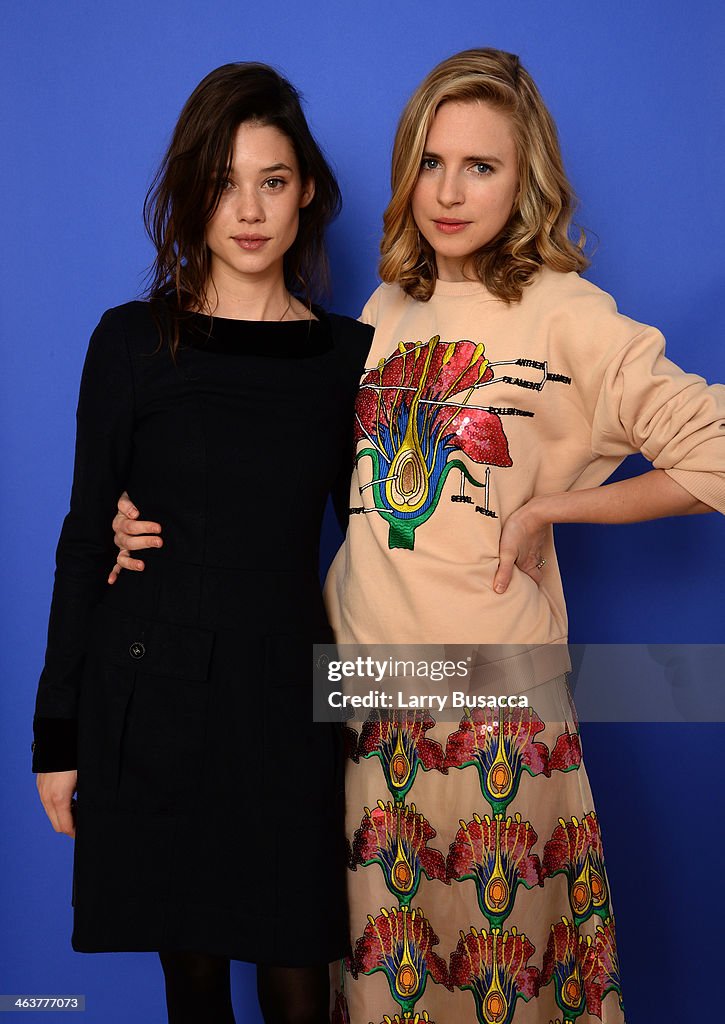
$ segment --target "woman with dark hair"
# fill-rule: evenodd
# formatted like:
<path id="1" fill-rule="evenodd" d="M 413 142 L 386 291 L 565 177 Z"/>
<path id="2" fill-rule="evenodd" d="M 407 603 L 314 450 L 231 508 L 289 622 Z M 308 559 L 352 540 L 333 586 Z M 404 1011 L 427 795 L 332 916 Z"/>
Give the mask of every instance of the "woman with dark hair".
<path id="1" fill-rule="evenodd" d="M 91 339 L 82 377 L 72 501 L 60 538 L 45 665 L 37 695 L 33 765 L 42 801 L 55 830 L 75 837 L 73 948 L 78 951 L 157 950 L 165 973 L 169 1022 L 233 1022 L 228 971 L 231 958 L 257 963 L 260 1004 L 267 1022 L 320 1022 L 328 1018 L 328 962 L 348 952 L 342 781 L 335 727 L 313 723 L 308 679 L 309 643 L 331 639 L 318 579 L 319 534 L 325 502 L 339 475 L 349 473 L 351 407 L 371 335 L 369 328 L 311 305 L 311 296 L 325 276 L 324 229 L 341 205 L 337 184 L 306 124 L 295 89 L 271 68 L 258 64 L 228 64 L 207 75 L 186 103 L 145 208 L 145 220 L 157 252 L 148 298 L 106 311 Z M 165 526 L 164 549 L 152 552 L 143 575 L 125 574 L 112 590 L 105 586 L 111 547 L 106 523 L 124 487 Z"/>

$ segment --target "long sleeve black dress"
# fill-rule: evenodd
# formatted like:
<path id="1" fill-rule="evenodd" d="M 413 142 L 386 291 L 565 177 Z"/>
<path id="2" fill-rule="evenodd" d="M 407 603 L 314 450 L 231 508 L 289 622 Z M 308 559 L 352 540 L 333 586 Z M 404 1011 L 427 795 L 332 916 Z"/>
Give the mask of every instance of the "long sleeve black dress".
<path id="1" fill-rule="evenodd" d="M 246 322 L 191 315 L 185 319 L 176 361 L 160 343 L 148 303 L 134 302 L 106 312 L 91 340 L 81 386 L 73 492 L 59 544 L 46 661 L 38 689 L 33 767 L 36 772 L 74 768 L 77 731 L 78 788 L 73 893 L 73 948 L 79 951 L 189 949 L 262 963 L 302 966 L 334 959 L 348 950 L 341 768 L 335 726 L 311 722 L 310 644 L 332 638 L 321 599 L 318 571 L 319 532 L 327 494 L 351 469 L 352 404 L 373 331 L 355 321 L 315 310 L 318 321 Z M 163 523 L 164 547 L 144 553 L 144 573 L 124 572 L 112 589 L 104 582 L 114 556 L 109 527 L 118 495 L 126 487 L 145 517 Z"/>

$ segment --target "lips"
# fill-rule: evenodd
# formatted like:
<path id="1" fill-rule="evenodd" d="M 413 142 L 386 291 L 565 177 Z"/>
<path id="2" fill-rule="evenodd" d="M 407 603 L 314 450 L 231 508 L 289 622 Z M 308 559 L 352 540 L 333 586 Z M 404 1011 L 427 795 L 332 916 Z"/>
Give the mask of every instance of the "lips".
<path id="1" fill-rule="evenodd" d="M 466 228 L 472 222 L 444 218 L 442 219 L 435 219 L 434 224 L 438 230 L 445 234 L 455 234 Z"/>
<path id="2" fill-rule="evenodd" d="M 270 240 L 268 236 L 263 236 L 255 234 L 245 234 L 243 235 L 233 236 L 233 241 L 241 248 L 248 251 L 254 251 L 260 249 L 264 244 Z"/>

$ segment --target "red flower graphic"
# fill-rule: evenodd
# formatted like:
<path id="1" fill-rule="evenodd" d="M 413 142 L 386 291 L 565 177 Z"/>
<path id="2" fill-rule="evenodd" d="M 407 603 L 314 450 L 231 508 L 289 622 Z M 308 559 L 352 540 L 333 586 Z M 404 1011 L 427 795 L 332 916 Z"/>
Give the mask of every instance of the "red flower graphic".
<path id="1" fill-rule="evenodd" d="M 535 951 L 535 947 L 524 934 L 518 934 L 515 928 L 502 934 L 497 927 L 492 932 L 478 931 L 472 927 L 469 933 L 460 932 L 461 938 L 450 959 L 450 981 L 454 986 L 472 991 L 480 1024 L 511 1024 L 517 1000 L 522 997 L 526 1002 L 539 993 L 539 969 L 533 966 L 527 966 L 528 961 Z"/>
<path id="2" fill-rule="evenodd" d="M 558 737 L 549 759 L 549 770 L 567 771 L 580 766 L 582 758 L 581 743 L 579 735 L 579 724 L 577 712 L 568 684 L 565 691 L 572 723 L 574 727 L 571 731 L 568 722 L 565 726 L 565 732 Z"/>
<path id="3" fill-rule="evenodd" d="M 476 487 L 484 486 L 472 477 L 464 462 L 449 455 L 454 452 L 463 452 L 476 463 L 507 467 L 512 465 L 499 413 L 515 414 L 517 410 L 502 410 L 467 404 L 475 391 L 495 379 L 482 345 L 464 340 L 445 344 L 436 335 L 427 343 L 400 343 L 397 351 L 364 376 L 356 403 L 355 442 L 366 441 L 356 458 L 370 458 L 373 480 L 364 487 L 372 487 L 375 507 L 389 525 L 389 547 L 414 549 L 415 530 L 430 518 L 437 507 L 447 475 L 455 468 Z"/>
<path id="4" fill-rule="evenodd" d="M 435 725 L 434 719 L 425 712 L 405 712 L 393 711 L 389 714 L 373 713 L 364 724 L 358 746 L 358 753 L 366 757 L 379 756 L 389 790 L 397 802 L 402 802 L 413 783 L 419 766 L 426 770 L 436 769 L 445 772 L 443 765 L 443 749 L 440 743 L 426 738 L 425 733 Z"/>
<path id="5" fill-rule="evenodd" d="M 548 766 L 548 749 L 545 744 L 535 741 L 534 737 L 544 729 L 544 724 L 531 707 L 515 709 L 476 709 L 466 715 L 460 722 L 459 729 L 448 737 L 443 766 L 461 768 L 471 764 L 477 767 L 482 791 L 495 813 L 505 813 L 506 808 L 516 795 L 523 770 L 527 770 L 531 775 L 550 774 Z"/>
<path id="6" fill-rule="evenodd" d="M 406 423 L 416 399 L 425 425 L 420 433 L 432 437 L 454 435 L 449 446 L 460 449 L 474 461 L 508 467 L 512 465 L 505 436 L 498 415 L 469 405 L 457 411 L 450 399 L 494 379 L 494 374 L 483 354 L 484 346 L 467 340 L 442 344 L 438 335 L 426 343 L 400 343 L 397 352 L 381 363 L 364 377 L 356 406 L 356 442 L 364 438 L 375 436 L 380 425 L 392 429 L 403 419 Z"/>
<path id="7" fill-rule="evenodd" d="M 592 811 L 584 816 L 581 822 L 574 816 L 569 821 L 559 818 L 559 824 L 544 847 L 543 862 L 544 876 L 552 876 L 564 871 L 568 879 L 569 900 L 576 924 L 582 923 L 595 913 L 604 918 L 609 916 L 609 893 L 603 859 L 602 840 L 596 813 Z"/>
<path id="8" fill-rule="evenodd" d="M 581 763 L 582 757 L 580 737 L 576 732 L 572 733 L 568 729 L 558 737 L 555 745 L 550 755 L 548 764 L 551 771 L 568 771 L 574 768 L 578 768 Z"/>
<path id="9" fill-rule="evenodd" d="M 587 954 L 591 938 L 586 939 L 579 933 L 575 924 L 565 917 L 552 926 L 548 944 L 544 956 L 541 977 L 541 986 L 549 984 L 553 979 L 557 1004 L 564 1012 L 566 1019 L 576 1018 L 583 1013 L 590 998 L 594 996 L 594 966 Z"/>
<path id="10" fill-rule="evenodd" d="M 428 841 L 436 836 L 436 832 L 424 816 L 416 811 L 415 803 L 409 806 L 396 805 L 379 800 L 376 808 L 372 810 L 365 808 L 365 816 L 354 835 L 352 855 L 350 865 L 354 871 L 358 864 L 378 863 L 383 871 L 387 887 L 404 904 L 408 904 L 415 895 L 419 886 L 421 871 L 430 879 L 438 879 L 447 883 L 445 861 L 442 852 L 427 847 Z"/>
<path id="11" fill-rule="evenodd" d="M 336 994 L 334 1007 L 330 1019 L 330 1024 L 350 1024 L 350 1015 L 345 993 L 337 990 Z"/>
<path id="12" fill-rule="evenodd" d="M 461 826 L 450 848 L 447 860 L 448 878 L 458 880 L 471 879 L 475 881 L 480 909 L 493 926 L 500 926 L 512 911 L 518 885 L 523 883 L 529 888 L 542 884 L 539 856 L 530 854 L 538 836 L 528 821 L 522 822 L 520 814 L 504 819 L 502 814 L 492 819 L 487 815 L 482 819 L 475 813 L 473 819 L 468 823 L 461 821 Z"/>
<path id="13" fill-rule="evenodd" d="M 607 918 L 603 925 L 597 926 L 593 942 L 591 937 L 587 937 L 587 948 L 584 953 L 583 962 L 585 973 L 593 979 L 587 990 L 587 1008 L 590 1013 L 600 1017 L 602 999 L 611 991 L 616 992 L 622 1006 L 619 964 L 616 946 L 615 928 L 613 918 Z"/>
<path id="14" fill-rule="evenodd" d="M 398 1003 L 404 1013 L 413 1011 L 415 1003 L 423 994 L 429 974 L 438 983 L 449 987 L 447 965 L 433 949 L 439 939 L 420 909 L 412 910 L 406 906 L 389 910 L 382 908 L 379 917 L 368 916 L 368 923 L 362 936 L 357 941 L 354 956 L 355 973 L 370 974 L 380 970 L 385 973 L 393 999 Z"/>

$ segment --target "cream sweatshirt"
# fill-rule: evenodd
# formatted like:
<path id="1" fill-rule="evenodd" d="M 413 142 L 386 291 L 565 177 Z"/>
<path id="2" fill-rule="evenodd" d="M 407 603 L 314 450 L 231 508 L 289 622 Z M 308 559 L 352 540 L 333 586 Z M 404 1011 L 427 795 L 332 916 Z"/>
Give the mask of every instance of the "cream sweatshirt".
<path id="1" fill-rule="evenodd" d="M 543 267 L 518 303 L 505 304 L 476 282 L 438 282 L 429 303 L 413 301 L 397 286 L 381 285 L 366 304 L 361 319 L 376 329 L 356 405 L 356 463 L 350 490 L 351 514 L 346 538 L 329 571 L 324 593 L 331 622 L 340 643 L 427 643 L 524 645 L 524 651 L 566 640 L 566 609 L 552 537 L 549 541 L 544 579 L 540 587 L 518 568 L 505 595 L 493 593 L 501 529 L 508 515 L 533 496 L 602 484 L 628 453 L 640 452 L 700 500 L 725 513 L 725 386 L 683 371 L 665 357 L 661 332 L 619 314 L 612 297 L 574 273 L 561 274 Z M 539 682 L 556 674 L 549 650 L 536 675 Z"/>

